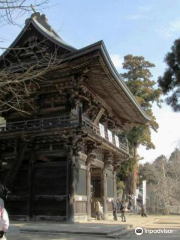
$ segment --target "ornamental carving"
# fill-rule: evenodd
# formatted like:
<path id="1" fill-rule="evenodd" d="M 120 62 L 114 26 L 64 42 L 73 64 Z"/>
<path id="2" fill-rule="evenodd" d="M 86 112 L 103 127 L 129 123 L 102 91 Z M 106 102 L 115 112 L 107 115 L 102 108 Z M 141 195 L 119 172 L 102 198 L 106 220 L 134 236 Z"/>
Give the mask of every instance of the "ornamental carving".
<path id="1" fill-rule="evenodd" d="M 86 72 L 82 72 L 84 73 L 79 73 L 77 74 L 72 77 L 73 83 L 73 88 L 77 90 L 80 90 L 80 85 L 85 84 L 83 83 L 87 82 L 88 78 L 86 75 Z"/>
<path id="2" fill-rule="evenodd" d="M 118 163 L 114 163 L 114 169 L 112 170 L 117 171 L 119 168 L 120 170 L 121 164 L 119 161 Z"/>
<path id="3" fill-rule="evenodd" d="M 113 155 L 110 151 L 108 154 L 105 154 L 104 159 L 104 168 L 107 168 L 111 166 L 112 164 L 113 166 L 114 157 L 113 159 Z"/>
<path id="4" fill-rule="evenodd" d="M 36 36 L 32 36 L 28 38 L 26 42 L 26 44 L 29 46 L 27 47 L 35 48 L 33 47 L 37 46 L 38 43 L 37 38 Z"/>
<path id="5" fill-rule="evenodd" d="M 76 138 L 71 137 L 68 139 L 67 140 L 64 147 L 67 152 L 67 157 L 70 164 L 74 167 L 76 162 L 77 162 L 79 156 L 79 152 L 82 150 L 83 146 L 83 140 L 80 136 L 78 137 L 74 137 Z"/>
<path id="6" fill-rule="evenodd" d="M 73 154 L 75 157 L 79 156 L 79 152 L 82 150 L 83 146 L 83 139 L 81 138 L 77 138 L 73 140 L 72 144 Z"/>
<path id="7" fill-rule="evenodd" d="M 95 160 L 96 158 L 96 154 L 92 152 L 93 153 L 88 154 L 87 158 L 86 165 L 92 164 Z"/>

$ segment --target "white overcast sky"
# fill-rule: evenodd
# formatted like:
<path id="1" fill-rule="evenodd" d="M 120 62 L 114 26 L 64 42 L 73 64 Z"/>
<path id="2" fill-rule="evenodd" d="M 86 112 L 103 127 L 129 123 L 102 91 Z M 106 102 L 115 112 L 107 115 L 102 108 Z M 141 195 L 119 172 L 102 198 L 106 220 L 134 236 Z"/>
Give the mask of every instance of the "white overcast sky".
<path id="1" fill-rule="evenodd" d="M 169 51 L 175 39 L 180 38 L 180 0 L 90 0 L 68 0 L 64 1 L 54 0 L 49 0 L 50 7 L 44 9 L 42 13 L 45 13 L 50 25 L 54 28 L 63 39 L 65 41 L 78 49 L 84 47 L 100 40 L 104 40 L 105 44 L 114 64 L 120 73 L 122 70 L 123 57 L 128 54 L 143 56 L 149 61 L 157 65 L 152 71 L 154 80 L 157 81 L 158 76 L 162 75 L 166 67 L 163 61 L 166 53 Z M 180 113 L 174 113 L 169 107 L 164 104 L 161 110 L 154 106 L 154 113 L 159 124 L 159 128 L 158 133 L 152 133 L 152 137 L 153 141 L 156 146 L 155 150 L 148 150 L 139 149 L 139 154 L 144 157 L 143 162 L 155 160 L 159 155 L 163 154 L 168 157 L 175 148 L 180 145 L 180 129 L 179 125 L 180 119 Z M 14 40 L 21 29 L 16 26 L 6 26 L 0 29 L 0 39 L 4 41 L 4 46 L 8 46 Z M 23 26 L 24 21 L 27 16 L 23 16 L 18 22 Z"/>

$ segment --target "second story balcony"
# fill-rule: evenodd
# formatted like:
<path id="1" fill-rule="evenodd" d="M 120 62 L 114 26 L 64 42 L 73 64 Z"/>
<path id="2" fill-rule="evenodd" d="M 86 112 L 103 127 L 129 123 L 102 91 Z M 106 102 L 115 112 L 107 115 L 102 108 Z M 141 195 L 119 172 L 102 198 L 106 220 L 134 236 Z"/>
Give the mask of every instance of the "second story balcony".
<path id="1" fill-rule="evenodd" d="M 1 138 L 9 133 L 13 133 L 14 137 L 17 133 L 19 135 L 26 133 L 26 134 L 30 133 L 31 134 L 40 132 L 44 131 L 48 131 L 52 129 L 61 130 L 72 128 L 71 129 L 77 128 L 81 129 L 88 134 L 96 138 L 97 138 L 105 144 L 110 146 L 114 148 L 118 151 L 121 151 L 126 154 L 129 154 L 128 144 L 127 141 L 122 143 L 117 135 L 112 133 L 109 129 L 105 129 L 103 125 L 99 124 L 99 126 L 95 125 L 91 120 L 83 116 L 81 120 L 78 119 L 76 115 L 70 114 L 67 114 L 56 117 L 46 118 L 44 118 L 27 120 L 15 122 L 10 122 L 2 124 L 0 124 L 0 138 Z"/>

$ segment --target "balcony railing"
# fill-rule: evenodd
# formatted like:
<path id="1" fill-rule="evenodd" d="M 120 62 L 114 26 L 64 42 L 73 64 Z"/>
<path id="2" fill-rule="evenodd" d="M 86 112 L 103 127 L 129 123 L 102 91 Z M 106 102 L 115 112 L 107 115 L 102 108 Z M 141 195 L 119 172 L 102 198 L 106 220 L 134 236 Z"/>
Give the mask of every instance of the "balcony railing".
<path id="1" fill-rule="evenodd" d="M 55 128 L 74 127 L 78 127 L 80 122 L 76 116 L 71 114 L 66 114 L 66 115 L 55 117 L 49 118 L 35 119 L 8 123 L 0 124 L 0 136 L 2 133 L 9 132 L 18 132 L 25 131 L 38 130 Z M 118 138 L 115 134 L 108 135 L 108 131 L 111 132 L 108 130 L 104 130 L 104 131 L 103 135 L 99 127 L 93 124 L 93 122 L 89 119 L 83 116 L 82 119 L 82 127 L 84 127 L 94 133 L 92 134 L 98 135 L 101 139 L 109 144 L 114 145 L 112 146 L 118 148 L 123 151 L 129 154 L 128 145 L 120 142 Z"/>
<path id="2" fill-rule="evenodd" d="M 48 129 L 58 127 L 66 127 L 73 126 L 77 125 L 78 120 L 72 115 L 68 114 L 66 115 L 55 117 L 49 118 L 35 119 L 22 121 L 0 124 L 0 132 L 7 132 L 22 131 L 35 130 Z"/>
<path id="3" fill-rule="evenodd" d="M 121 143 L 119 140 L 118 136 L 114 134 L 113 135 L 111 131 L 112 136 L 108 135 L 108 131 L 111 132 L 108 130 L 104 130 L 104 133 L 100 131 L 100 129 L 97 125 L 93 124 L 93 122 L 87 118 L 83 116 L 82 120 L 83 126 L 84 126 L 92 130 L 95 134 L 100 136 L 102 139 L 103 140 L 104 140 L 109 143 L 118 148 L 129 154 L 129 150 L 128 143 Z"/>

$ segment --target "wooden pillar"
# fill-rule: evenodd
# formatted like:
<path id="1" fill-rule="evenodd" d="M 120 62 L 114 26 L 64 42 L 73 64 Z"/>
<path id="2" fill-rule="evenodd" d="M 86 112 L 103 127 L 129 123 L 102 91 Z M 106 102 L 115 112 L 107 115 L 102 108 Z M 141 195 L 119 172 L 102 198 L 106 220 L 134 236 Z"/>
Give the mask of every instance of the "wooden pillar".
<path id="1" fill-rule="evenodd" d="M 1 173 L 2 165 L 2 158 L 0 153 L 0 171 Z M 0 182 L 2 182 L 2 175 L 0 173 Z"/>
<path id="2" fill-rule="evenodd" d="M 87 219 L 90 220 L 91 220 L 91 175 L 90 168 L 90 164 L 88 164 L 87 167 Z"/>
<path id="3" fill-rule="evenodd" d="M 78 123 L 80 127 L 82 124 L 82 104 L 80 100 L 77 104 L 78 114 Z"/>
<path id="4" fill-rule="evenodd" d="M 104 215 L 104 219 L 107 219 L 108 208 L 107 203 L 107 175 L 106 168 L 104 168 L 104 170 L 102 174 L 102 178 L 103 192 L 103 203 Z"/>
<path id="5" fill-rule="evenodd" d="M 75 165 L 74 162 L 74 157 L 72 153 L 72 147 L 71 145 L 70 153 L 67 155 L 69 155 L 67 159 L 67 197 L 68 195 L 67 204 L 67 209 L 66 207 L 67 213 L 67 221 L 74 222 L 75 208 L 74 199 L 75 191 L 75 187 L 74 170 Z"/>
<path id="6" fill-rule="evenodd" d="M 67 195 L 69 196 L 67 202 L 67 220 L 71 222 L 74 222 L 75 220 L 75 180 L 76 175 L 75 174 L 75 164 L 78 157 L 79 159 L 79 152 L 81 151 L 82 145 L 82 137 L 81 135 L 77 135 L 73 137 L 66 150 L 67 150 L 68 154 L 67 159 Z"/>
<path id="7" fill-rule="evenodd" d="M 69 167 L 70 169 L 69 164 L 69 157 L 67 154 L 66 165 L 66 221 L 68 221 L 69 217 L 69 202 L 70 198 L 69 185 L 70 185 L 69 182 Z M 67 147 L 66 151 L 68 149 Z"/>
<path id="8" fill-rule="evenodd" d="M 104 197 L 103 195 L 104 203 L 104 216 L 106 220 L 107 217 L 108 209 L 107 194 L 107 170 L 112 164 L 113 160 L 113 156 L 112 152 L 109 151 L 105 153 L 104 158 L 104 166 L 103 177 L 103 181 Z"/>
<path id="9" fill-rule="evenodd" d="M 95 149 L 91 146 L 92 147 L 88 149 L 88 153 L 86 162 L 87 170 L 87 217 L 89 221 L 91 218 L 91 196 L 92 198 L 91 193 L 91 163 L 94 162 L 95 158 L 96 158 L 96 154 L 93 153 L 93 149 Z"/>
<path id="10" fill-rule="evenodd" d="M 36 156 L 34 152 L 31 155 L 31 157 L 29 163 L 28 181 L 28 188 L 29 196 L 27 202 L 28 200 L 27 204 L 28 206 L 28 216 L 29 220 L 33 220 L 34 214 L 34 177 L 35 179 L 34 165 L 36 158 Z"/>

